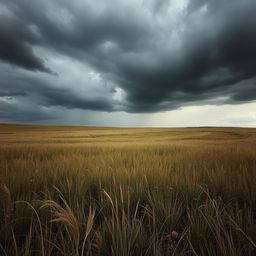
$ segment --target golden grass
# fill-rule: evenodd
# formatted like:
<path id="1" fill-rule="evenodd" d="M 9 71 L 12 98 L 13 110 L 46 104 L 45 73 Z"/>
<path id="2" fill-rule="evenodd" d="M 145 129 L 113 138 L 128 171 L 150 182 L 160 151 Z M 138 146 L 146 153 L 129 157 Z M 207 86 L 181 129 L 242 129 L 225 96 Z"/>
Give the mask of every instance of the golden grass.
<path id="1" fill-rule="evenodd" d="M 138 128 L 61 127 L 14 125 L 0 125 L 0 255 L 145 255 L 256 255 L 256 129 L 228 128 L 186 128 L 180 129 Z"/>

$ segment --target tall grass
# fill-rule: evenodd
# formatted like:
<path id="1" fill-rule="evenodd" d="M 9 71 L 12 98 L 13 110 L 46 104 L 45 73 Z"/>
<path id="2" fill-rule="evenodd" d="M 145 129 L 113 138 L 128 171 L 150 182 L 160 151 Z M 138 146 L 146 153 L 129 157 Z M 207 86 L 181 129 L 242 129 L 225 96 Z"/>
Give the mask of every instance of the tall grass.
<path id="1" fill-rule="evenodd" d="M 0 138 L 2 142 L 0 149 L 0 255 L 145 255 L 256 255 L 256 173 L 256 132 L 252 129 L 116 129 L 101 129 L 53 127 L 26 127 L 7 126 L 11 133 L 6 136 L 6 126 L 0 128 Z"/>

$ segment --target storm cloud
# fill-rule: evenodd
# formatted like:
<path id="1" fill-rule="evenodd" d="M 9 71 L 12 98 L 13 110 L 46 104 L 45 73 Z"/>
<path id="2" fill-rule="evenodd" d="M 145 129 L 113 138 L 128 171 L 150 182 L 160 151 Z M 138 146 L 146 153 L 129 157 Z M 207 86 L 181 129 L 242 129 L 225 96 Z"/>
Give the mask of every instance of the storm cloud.
<path id="1" fill-rule="evenodd" d="M 54 118 L 53 114 L 44 108 L 57 107 L 64 109 L 80 109 L 111 112 L 122 111 L 133 113 L 147 113 L 177 109 L 184 106 L 211 104 L 237 104 L 256 100 L 256 2 L 252 0 L 235 0 L 231 1 L 215 0 L 177 0 L 123 1 L 113 0 L 109 1 L 53 0 L 36 1 L 24 0 L 0 1 L 0 118 L 18 120 L 23 116 L 22 111 L 33 120 L 40 119 Z M 31 107 L 33 111 L 28 113 Z"/>

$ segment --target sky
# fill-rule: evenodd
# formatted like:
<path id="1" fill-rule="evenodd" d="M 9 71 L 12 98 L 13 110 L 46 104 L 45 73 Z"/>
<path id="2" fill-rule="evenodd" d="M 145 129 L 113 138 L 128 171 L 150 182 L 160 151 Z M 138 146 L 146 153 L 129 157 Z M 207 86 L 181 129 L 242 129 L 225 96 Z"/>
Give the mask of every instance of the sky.
<path id="1" fill-rule="evenodd" d="M 0 123 L 21 123 L 63 125 L 73 125 L 149 127 L 226 126 L 256 127 L 256 0 L 96 0 L 92 1 L 80 0 L 0 0 Z"/>

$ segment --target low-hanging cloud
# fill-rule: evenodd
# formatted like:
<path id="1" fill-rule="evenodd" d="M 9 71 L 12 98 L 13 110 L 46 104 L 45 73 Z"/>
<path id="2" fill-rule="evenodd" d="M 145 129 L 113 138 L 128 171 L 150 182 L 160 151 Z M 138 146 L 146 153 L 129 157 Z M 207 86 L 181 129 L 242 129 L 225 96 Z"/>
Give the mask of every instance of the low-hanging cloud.
<path id="1" fill-rule="evenodd" d="M 134 113 L 153 112 L 176 109 L 183 106 L 206 104 L 234 104 L 256 100 L 256 2 L 252 0 L 223 1 L 219 0 L 161 1 L 154 0 L 148 1 L 84 1 L 52 0 L 42 1 L 16 0 L 6 1 L 0 0 L 0 53 L 1 67 L 0 96 L 6 109 L 12 105 L 12 100 L 6 101 L 6 97 L 11 97 L 15 103 L 30 102 L 40 107 L 55 106 L 102 111 L 124 111 Z M 117 91 L 122 92 L 122 97 L 116 98 Z M 5 115 L 1 110 L 0 117 Z"/>

